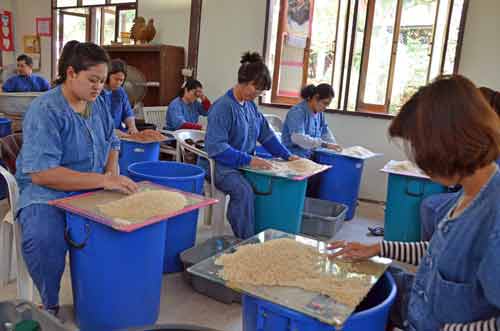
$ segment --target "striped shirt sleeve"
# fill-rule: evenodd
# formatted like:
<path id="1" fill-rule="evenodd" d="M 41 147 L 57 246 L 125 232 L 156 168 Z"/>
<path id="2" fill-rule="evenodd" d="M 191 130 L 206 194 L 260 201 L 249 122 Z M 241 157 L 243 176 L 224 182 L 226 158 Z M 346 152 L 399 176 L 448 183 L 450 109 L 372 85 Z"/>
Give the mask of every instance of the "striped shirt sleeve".
<path id="1" fill-rule="evenodd" d="M 488 320 L 477 321 L 472 323 L 462 324 L 445 324 L 441 331 L 499 331 L 498 326 L 500 319 L 497 324 L 497 318 L 492 318 Z"/>
<path id="2" fill-rule="evenodd" d="M 402 262 L 418 266 L 421 260 L 425 254 L 429 246 L 429 242 L 424 241 L 420 242 L 411 242 L 413 243 L 406 242 L 386 241 L 382 241 L 380 244 L 381 257 L 385 257 Z"/>

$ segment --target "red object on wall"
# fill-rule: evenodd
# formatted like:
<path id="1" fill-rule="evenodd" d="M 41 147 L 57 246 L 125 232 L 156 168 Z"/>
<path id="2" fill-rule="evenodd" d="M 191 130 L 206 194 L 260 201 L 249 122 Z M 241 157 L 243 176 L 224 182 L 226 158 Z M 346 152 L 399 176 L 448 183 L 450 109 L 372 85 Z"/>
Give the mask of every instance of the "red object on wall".
<path id="1" fill-rule="evenodd" d="M 14 38 L 12 26 L 12 13 L 9 11 L 2 10 L 4 11 L 0 11 L 0 22 L 1 26 L 0 35 L 0 49 L 3 51 L 14 51 Z"/>
<path id="2" fill-rule="evenodd" d="M 36 20 L 36 34 L 39 36 L 51 36 L 52 34 L 52 22 L 50 17 L 37 17 Z"/>

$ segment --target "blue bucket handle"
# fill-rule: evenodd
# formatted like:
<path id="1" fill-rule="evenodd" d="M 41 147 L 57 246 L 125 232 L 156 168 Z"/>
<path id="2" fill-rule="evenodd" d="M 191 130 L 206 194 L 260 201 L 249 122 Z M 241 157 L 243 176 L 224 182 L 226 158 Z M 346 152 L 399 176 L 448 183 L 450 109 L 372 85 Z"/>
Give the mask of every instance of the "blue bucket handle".
<path id="1" fill-rule="evenodd" d="M 258 307 L 258 313 L 256 327 L 256 331 L 264 331 L 265 323 L 266 317 L 267 319 L 267 314 L 264 308 L 260 307 Z"/>
<path id="2" fill-rule="evenodd" d="M 408 196 L 417 197 L 422 197 L 424 194 L 424 188 L 425 184 L 412 180 L 408 180 L 407 182 L 406 189 L 406 193 Z"/>
<path id="3" fill-rule="evenodd" d="M 254 194 L 261 196 L 267 196 L 272 195 L 273 191 L 273 178 L 271 177 L 269 177 L 269 188 L 265 191 L 259 191 L 255 183 L 251 182 L 250 183 L 252 187 Z"/>
<path id="4" fill-rule="evenodd" d="M 81 243 L 77 243 L 72 239 L 70 234 L 69 233 L 69 227 L 66 225 L 64 236 L 66 241 L 71 247 L 79 250 L 85 248 L 86 245 L 90 237 L 90 228 L 89 223 L 85 223 L 85 238 Z"/>

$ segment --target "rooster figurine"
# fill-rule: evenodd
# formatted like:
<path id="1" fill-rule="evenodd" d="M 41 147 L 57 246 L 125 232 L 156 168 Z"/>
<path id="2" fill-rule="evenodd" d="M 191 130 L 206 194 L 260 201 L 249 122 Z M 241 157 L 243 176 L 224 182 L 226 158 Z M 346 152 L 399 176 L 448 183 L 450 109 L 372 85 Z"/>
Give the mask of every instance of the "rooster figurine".
<path id="1" fill-rule="evenodd" d="M 156 30 L 154 26 L 154 20 L 150 19 L 146 26 L 146 22 L 143 17 L 139 16 L 134 19 L 134 23 L 131 29 L 131 34 L 130 38 L 134 40 L 136 44 L 137 43 L 148 43 L 153 40 L 156 33 Z"/>
<path id="2" fill-rule="evenodd" d="M 147 24 L 144 33 L 144 37 L 147 43 L 150 43 L 154 38 L 156 34 L 156 30 L 154 26 L 154 20 L 152 19 L 150 19 Z"/>

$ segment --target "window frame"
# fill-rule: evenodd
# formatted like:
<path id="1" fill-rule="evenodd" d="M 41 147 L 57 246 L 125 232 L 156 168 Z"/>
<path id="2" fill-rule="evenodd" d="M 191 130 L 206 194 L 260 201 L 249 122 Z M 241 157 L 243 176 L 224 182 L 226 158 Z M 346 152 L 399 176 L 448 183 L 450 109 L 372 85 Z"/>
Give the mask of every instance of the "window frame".
<path id="1" fill-rule="evenodd" d="M 119 23 L 120 19 L 119 15 L 121 10 L 126 10 L 135 9 L 137 17 L 139 8 L 139 0 L 130 0 L 129 2 L 121 3 L 111 3 L 111 0 L 105 0 L 105 4 L 95 5 L 83 5 L 83 0 L 77 0 L 76 6 L 65 6 L 57 7 L 57 0 L 51 0 L 51 4 L 52 8 L 51 13 L 51 17 L 52 31 L 59 31 L 59 38 L 61 38 L 63 30 L 62 24 L 58 27 L 56 17 L 62 12 L 68 10 L 80 8 L 87 8 L 88 12 L 86 26 L 87 29 L 86 34 L 86 40 L 90 40 L 92 37 L 92 25 L 95 21 L 96 11 L 97 8 L 114 7 L 116 8 L 115 13 L 115 36 L 114 41 L 117 41 L 119 34 Z M 57 34 L 53 33 L 51 37 L 51 65 L 52 67 L 51 74 L 53 80 L 57 74 L 56 51 L 56 45 L 61 44 L 62 40 L 56 40 Z M 103 32 L 100 36 L 99 44 L 102 44 Z M 104 11 L 101 11 L 101 22 L 103 22 L 102 18 Z M 73 14 L 77 16 L 79 15 L 75 13 L 64 13 L 67 14 Z M 101 33 L 103 26 L 101 23 Z"/>
<path id="2" fill-rule="evenodd" d="M 360 104 L 362 87 L 366 80 L 366 72 L 363 76 L 363 65 L 368 68 L 367 61 L 368 55 L 366 51 L 370 41 L 367 43 L 368 27 L 372 28 L 368 20 L 370 13 L 374 16 L 374 8 L 370 11 L 367 7 L 364 35 L 363 39 L 357 91 L 349 91 L 352 74 L 352 65 L 354 53 L 356 28 L 359 11 L 359 0 L 348 0 L 348 5 L 343 49 L 340 85 L 338 96 L 337 108 L 327 109 L 327 112 L 331 113 L 387 119 L 392 119 L 394 115 L 389 113 L 389 109 L 397 55 L 397 50 L 402 12 L 403 0 L 397 0 L 396 14 L 393 34 L 389 72 L 384 105 L 369 105 L 363 108 Z M 299 102 L 300 98 L 281 97 L 274 95 L 277 88 L 277 77 L 279 77 L 279 60 L 281 56 L 282 43 L 278 42 L 282 38 L 283 22 L 282 17 L 284 10 L 283 2 L 287 4 L 288 0 L 266 0 L 266 14 L 263 49 L 264 54 L 267 58 L 268 43 L 270 42 L 268 34 L 271 28 L 270 23 L 270 9 L 274 1 L 281 1 L 280 7 L 279 22 L 272 76 L 271 98 L 270 102 L 265 101 L 263 97 L 259 97 L 259 105 L 281 108 L 287 108 Z M 453 74 L 457 73 L 460 66 L 461 54 L 466 21 L 470 0 L 464 0 L 460 19 L 454 65 Z M 439 59 L 439 73 L 443 73 L 448 46 L 453 8 L 455 0 L 450 0 L 449 6 L 447 10 L 446 33 L 445 41 Z M 430 58 L 427 71 L 427 82 L 430 75 L 433 55 L 439 6 L 442 0 L 437 0 L 430 50 Z M 349 93 L 356 93 L 355 111 L 348 111 Z M 309 54 L 311 41 L 309 37 L 304 54 Z M 304 60 L 303 69 L 307 80 L 308 64 Z M 338 32 L 339 20 L 337 17 L 337 30 L 335 38 L 335 42 L 339 40 Z M 376 0 L 368 0 L 368 6 L 374 6 Z M 332 66 L 332 84 L 334 77 L 335 63 Z M 351 6 L 355 7 L 351 16 Z M 347 37 L 350 33 L 351 37 L 349 43 Z M 334 54 L 338 53 L 335 46 Z M 306 84 L 303 79 L 302 85 Z M 340 18 L 341 13 L 337 11 Z"/>

